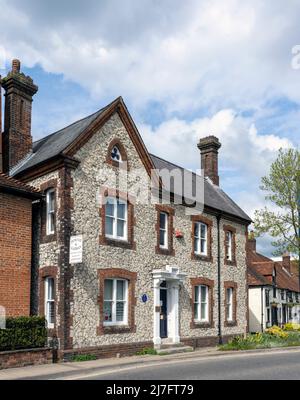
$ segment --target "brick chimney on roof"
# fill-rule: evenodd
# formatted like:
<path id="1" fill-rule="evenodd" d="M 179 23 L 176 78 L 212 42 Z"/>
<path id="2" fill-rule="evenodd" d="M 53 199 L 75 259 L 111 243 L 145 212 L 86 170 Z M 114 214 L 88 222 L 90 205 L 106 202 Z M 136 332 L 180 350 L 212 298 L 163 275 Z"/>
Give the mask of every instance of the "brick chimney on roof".
<path id="1" fill-rule="evenodd" d="M 256 239 L 254 235 L 254 233 L 255 232 L 251 231 L 248 236 L 247 243 L 247 250 L 249 251 L 256 252 Z"/>
<path id="2" fill-rule="evenodd" d="M 210 178 L 215 185 L 219 185 L 218 164 L 218 151 L 221 146 L 221 144 L 216 136 L 209 136 L 201 138 L 198 144 L 198 147 L 201 153 L 201 169 L 204 170 L 204 176 Z"/>
<path id="3" fill-rule="evenodd" d="M 282 266 L 289 272 L 291 272 L 291 267 L 290 254 L 287 252 L 285 252 L 282 256 Z"/>
<path id="4" fill-rule="evenodd" d="M 3 167 L 3 172 L 7 173 L 25 157 L 32 149 L 31 123 L 32 111 L 32 97 L 37 92 L 38 88 L 30 77 L 26 76 L 20 72 L 20 68 L 21 64 L 19 60 L 13 60 L 11 70 L 6 77 L 2 79 L 2 86 L 5 91 L 5 102 L 4 131 L 2 137 Z"/>

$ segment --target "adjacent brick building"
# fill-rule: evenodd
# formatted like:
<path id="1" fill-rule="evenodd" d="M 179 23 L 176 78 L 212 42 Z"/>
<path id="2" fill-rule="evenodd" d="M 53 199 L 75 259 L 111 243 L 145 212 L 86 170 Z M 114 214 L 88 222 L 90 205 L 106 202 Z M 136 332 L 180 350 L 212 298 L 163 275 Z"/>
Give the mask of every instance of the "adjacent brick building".
<path id="1" fill-rule="evenodd" d="M 4 174 L 0 173 L 0 306 L 4 307 L 7 316 L 28 316 L 30 312 L 31 271 L 32 251 L 32 202 L 41 197 L 37 190 Z"/>
<path id="2" fill-rule="evenodd" d="M 103 356 L 115 354 L 132 354 L 144 347 L 183 343 L 198 346 L 214 344 L 237 334 L 243 334 L 247 328 L 246 236 L 250 218 L 219 188 L 218 153 L 221 145 L 216 137 L 211 136 L 201 139 L 198 146 L 201 152 L 205 179 L 149 153 L 121 97 L 97 112 L 30 145 L 27 122 L 22 132 L 19 123 L 11 121 L 10 112 L 20 112 L 21 98 L 26 98 L 26 111 L 30 111 L 31 98 L 37 87 L 20 73 L 19 63 L 15 62 L 5 82 L 6 100 L 13 99 L 6 115 L 8 119 L 4 133 L 3 150 L 6 171 L 11 175 L 41 190 L 45 195 L 39 222 L 36 226 L 41 235 L 34 252 L 33 271 L 33 309 L 46 316 L 50 335 L 58 335 L 60 349 L 66 354 L 78 351 L 93 352 Z M 172 183 L 168 188 L 158 176 L 163 170 L 185 174 L 184 183 L 192 191 L 200 179 L 203 185 L 203 209 L 188 201 Z M 70 263 L 70 239 L 76 235 L 83 245 L 82 261 Z M 27 153 L 21 153 L 18 142 L 24 131 Z M 125 171 L 129 174 L 124 188 L 122 178 Z M 151 197 L 152 202 L 141 201 L 142 195 Z M 170 194 L 170 202 L 160 200 Z M 201 205 L 202 199 L 197 199 L 196 205 Z"/>

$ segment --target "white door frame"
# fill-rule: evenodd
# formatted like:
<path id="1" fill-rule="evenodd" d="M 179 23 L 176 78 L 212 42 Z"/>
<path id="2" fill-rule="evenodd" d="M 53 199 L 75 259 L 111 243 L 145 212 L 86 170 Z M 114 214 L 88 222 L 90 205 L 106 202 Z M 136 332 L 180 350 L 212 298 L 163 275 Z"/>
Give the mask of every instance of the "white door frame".
<path id="1" fill-rule="evenodd" d="M 166 270 L 154 270 L 152 274 L 153 276 L 154 302 L 153 301 L 154 311 L 153 336 L 154 347 L 160 347 L 162 342 L 160 335 L 160 286 L 162 282 L 167 281 L 167 306 L 168 322 L 167 326 L 168 338 L 171 343 L 180 343 L 179 324 L 179 288 L 187 274 L 180 273 L 177 267 L 166 266 Z"/>

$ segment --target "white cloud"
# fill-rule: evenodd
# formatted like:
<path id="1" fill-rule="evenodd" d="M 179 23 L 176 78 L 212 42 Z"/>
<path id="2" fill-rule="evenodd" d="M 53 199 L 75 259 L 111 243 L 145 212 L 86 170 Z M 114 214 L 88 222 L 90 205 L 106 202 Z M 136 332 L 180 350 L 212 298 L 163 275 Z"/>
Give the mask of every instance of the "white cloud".
<path id="1" fill-rule="evenodd" d="M 236 0 L 168 1 L 145 0 L 141 3 L 132 0 L 118 1 L 73 1 L 70 8 L 70 1 L 62 0 L 49 3 L 39 1 L 1 0 L 1 41 L 6 48 L 8 56 L 19 56 L 29 67 L 39 62 L 46 71 L 64 74 L 68 78 L 80 83 L 99 99 L 108 94 L 123 95 L 137 108 L 142 107 L 150 100 L 165 102 L 170 112 L 175 110 L 181 112 L 206 105 L 216 110 L 224 106 L 235 107 L 258 107 L 273 95 L 285 95 L 300 102 L 300 93 L 294 80 L 299 79 L 299 73 L 291 68 L 291 49 L 299 40 L 298 16 L 300 6 L 298 2 L 264 1 L 252 0 L 241 2 Z"/>

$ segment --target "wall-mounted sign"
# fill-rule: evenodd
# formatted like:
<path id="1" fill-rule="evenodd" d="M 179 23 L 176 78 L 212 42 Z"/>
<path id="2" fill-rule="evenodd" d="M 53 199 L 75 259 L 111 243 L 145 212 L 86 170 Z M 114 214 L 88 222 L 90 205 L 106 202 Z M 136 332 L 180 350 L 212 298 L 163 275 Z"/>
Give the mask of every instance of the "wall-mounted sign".
<path id="1" fill-rule="evenodd" d="M 71 236 L 70 241 L 70 259 L 69 261 L 71 264 L 82 263 L 83 243 L 83 239 L 82 235 L 78 235 L 74 236 Z"/>
<path id="2" fill-rule="evenodd" d="M 143 303 L 146 303 L 148 300 L 148 296 L 145 294 L 143 294 L 141 298 Z"/>

